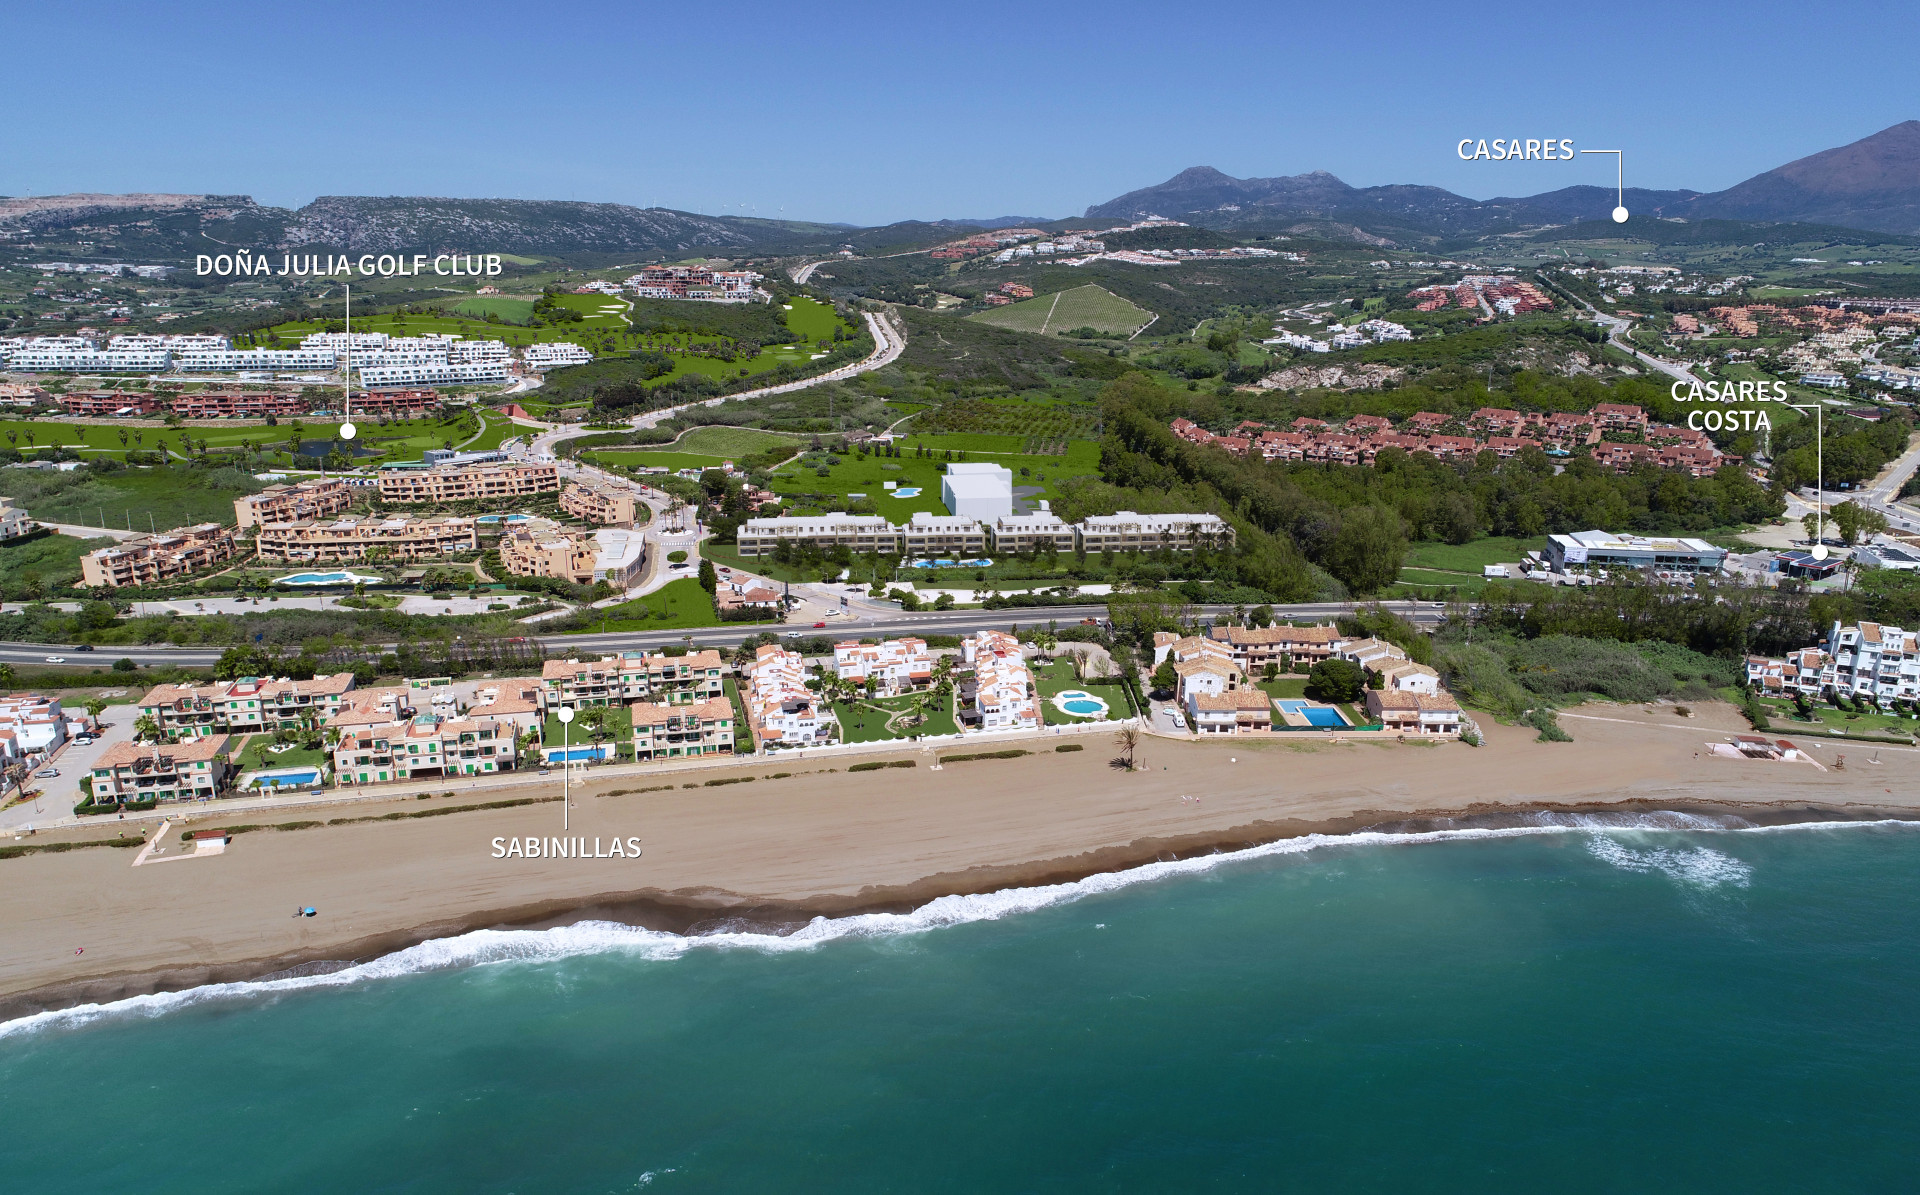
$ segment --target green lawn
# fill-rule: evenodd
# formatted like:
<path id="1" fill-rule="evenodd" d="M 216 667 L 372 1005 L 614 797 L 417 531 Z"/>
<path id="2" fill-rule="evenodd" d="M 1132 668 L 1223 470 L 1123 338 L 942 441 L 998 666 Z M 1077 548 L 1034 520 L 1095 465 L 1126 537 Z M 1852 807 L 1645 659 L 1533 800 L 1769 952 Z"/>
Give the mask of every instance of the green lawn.
<path id="1" fill-rule="evenodd" d="M 1765 708 L 1773 725 L 1773 733 L 1787 735 L 1796 732 L 1813 735 L 1824 735 L 1829 729 L 1854 734 L 1889 734 L 1901 737 L 1913 737 L 1920 728 L 1920 721 L 1891 713 L 1857 713 L 1851 710 L 1843 711 L 1822 701 L 1813 701 L 1810 706 L 1818 725 L 1798 720 L 1794 705 L 1789 701 L 1762 700 L 1760 704 Z"/>
<path id="2" fill-rule="evenodd" d="M 1097 331 L 1130 334 L 1152 321 L 1155 314 L 1096 285 L 1088 284 L 1052 294 L 1042 295 L 966 317 L 981 323 L 1033 333 L 1054 333 L 1090 327 Z"/>
<path id="3" fill-rule="evenodd" d="M 722 624 L 714 611 L 711 598 L 693 577 L 674 580 L 653 594 L 595 612 L 605 616 L 604 622 L 596 621 L 591 627 L 571 633 L 598 633 L 603 629 L 610 631 L 666 630 L 717 626 Z"/>
<path id="4" fill-rule="evenodd" d="M 570 730 L 565 730 L 564 725 L 555 714 L 549 714 L 542 726 L 542 745 L 548 747 L 561 746 L 564 740 L 568 745 L 586 745 L 596 741 L 584 721 L 589 715 L 590 710 L 582 709 L 577 712 Z M 598 742 L 611 741 L 622 746 L 627 754 L 631 753 L 632 728 L 630 707 L 616 705 L 592 711 L 604 716 L 603 732 Z"/>
<path id="5" fill-rule="evenodd" d="M 136 467 L 104 476 L 80 472 L 48 475 L 24 470 L 0 470 L 0 493 L 17 499 L 34 518 L 50 522 L 105 526 L 138 531 L 163 530 L 208 521 L 232 524 L 235 520 L 233 501 L 240 491 L 206 485 L 206 471 L 155 467 Z M 43 550 L 62 552 L 64 544 Z"/>
<path id="6" fill-rule="evenodd" d="M 324 767 L 330 765 L 330 759 L 324 748 L 310 749 L 297 746 L 275 755 L 266 749 L 273 745 L 273 736 L 269 734 L 254 734 L 233 757 L 235 768 L 241 771 L 303 766 Z"/>
<path id="7" fill-rule="evenodd" d="M 1271 698 L 1282 699 L 1305 699 L 1307 680 L 1303 677 L 1292 677 L 1256 682 L 1256 686 Z"/>
<path id="8" fill-rule="evenodd" d="M 797 460 L 773 473 L 773 490 L 824 509 L 843 509 L 849 494 L 862 494 L 874 502 L 877 512 L 895 523 L 907 521 L 915 511 L 946 513 L 941 500 L 940 483 L 946 460 L 913 456 L 913 450 L 924 438 L 912 437 L 904 444 L 900 458 L 833 456 L 826 478 Z M 1016 451 L 998 452 L 967 448 L 967 461 L 1003 464 L 1014 471 L 1014 485 L 1041 488 L 1040 497 L 1059 501 L 1058 483 L 1068 478 L 1098 473 L 1099 447 L 1093 442 L 1071 442 L 1065 455 L 1027 455 L 1018 453 L 1018 437 L 970 436 L 924 437 L 929 442 L 960 440 L 1011 443 Z M 883 484 L 890 480 L 902 488 L 918 488 L 919 492 L 909 498 L 896 498 Z M 809 493 L 822 496 L 808 501 Z"/>
<path id="9" fill-rule="evenodd" d="M 808 444 L 808 438 L 796 435 L 733 427 L 708 426 L 690 429 L 671 445 L 675 450 L 687 453 L 733 459 L 779 447 L 797 449 Z"/>
<path id="10" fill-rule="evenodd" d="M 72 587 L 81 580 L 80 558 L 87 553 L 116 542 L 109 538 L 85 539 L 72 536 L 53 534 L 30 540 L 0 545 L 0 585 L 12 586 L 37 579 L 50 595 Z"/>
<path id="11" fill-rule="evenodd" d="M 531 318 L 534 305 L 534 300 L 510 298 L 502 296 L 476 296 L 460 303 L 451 309 L 456 313 L 484 318 L 490 314 L 509 322 L 522 324 Z"/>
<path id="12" fill-rule="evenodd" d="M 719 468 L 728 458 L 671 451 L 634 451 L 601 449 L 581 453 L 581 459 L 596 464 L 613 467 L 648 468 L 666 468 L 670 470 Z"/>
<path id="13" fill-rule="evenodd" d="M 1132 715 L 1124 687 L 1117 683 L 1089 683 L 1075 678 L 1071 661 L 1063 655 L 1052 664 L 1035 672 L 1035 682 L 1039 692 L 1043 721 L 1048 725 L 1078 724 L 1099 720 L 1122 719 Z M 1105 701 L 1108 708 L 1103 718 L 1077 716 L 1063 711 L 1050 700 L 1055 694 L 1070 689 L 1084 691 Z"/>
<path id="14" fill-rule="evenodd" d="M 842 323 L 832 307 L 805 296 L 794 296 L 785 313 L 785 323 L 790 330 L 807 342 L 830 340 L 836 327 L 841 327 Z"/>
<path id="15" fill-rule="evenodd" d="M 1463 573 L 1478 578 L 1485 565 L 1523 560 L 1528 551 L 1542 550 L 1546 538 L 1486 537 L 1462 545 L 1422 542 L 1411 545 L 1404 563 L 1408 566 L 1433 570 Z"/>
<path id="16" fill-rule="evenodd" d="M 888 719 L 891 714 L 917 709 L 919 698 L 911 696 L 862 698 L 852 702 L 833 703 L 832 709 L 841 724 L 843 740 L 847 742 L 866 742 L 901 739 L 919 735 L 957 734 L 958 728 L 952 713 L 952 698 L 928 694 L 927 722 L 897 733 L 886 730 Z"/>

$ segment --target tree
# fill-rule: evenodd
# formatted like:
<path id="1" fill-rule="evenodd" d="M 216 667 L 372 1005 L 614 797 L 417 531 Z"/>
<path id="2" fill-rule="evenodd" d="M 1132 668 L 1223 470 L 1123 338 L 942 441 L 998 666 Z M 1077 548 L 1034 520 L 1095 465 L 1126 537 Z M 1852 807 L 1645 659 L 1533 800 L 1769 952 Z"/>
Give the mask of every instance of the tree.
<path id="1" fill-rule="evenodd" d="M 1135 755 L 1139 744 L 1140 733 L 1136 725 L 1128 724 L 1118 730 L 1114 739 L 1116 746 L 1120 749 L 1126 770 L 1130 771 L 1134 770 Z"/>
<path id="2" fill-rule="evenodd" d="M 161 736 L 161 731 L 158 721 L 151 715 L 141 715 L 134 723 L 135 738 L 151 741 L 157 741 Z"/>
<path id="3" fill-rule="evenodd" d="M 1163 660 L 1153 673 L 1151 678 L 1154 689 L 1161 693 L 1172 693 L 1177 689 L 1178 677 L 1172 660 L 1170 656 Z"/>
<path id="4" fill-rule="evenodd" d="M 1309 674 L 1308 686 L 1321 700 L 1333 702 L 1352 702 L 1360 696 L 1365 682 L 1363 669 L 1354 662 L 1330 657 L 1316 664 Z"/>
<path id="5" fill-rule="evenodd" d="M 1326 554 L 1325 565 L 1329 571 L 1355 593 L 1370 594 L 1385 588 L 1397 580 L 1407 548 L 1407 542 L 1399 515 L 1383 507 L 1368 505 L 1349 509 L 1341 513 L 1338 527 Z"/>
<path id="6" fill-rule="evenodd" d="M 703 558 L 700 562 L 698 573 L 698 584 L 711 595 L 717 592 L 718 583 L 717 572 L 711 560 Z"/>
<path id="7" fill-rule="evenodd" d="M 1843 544 L 1850 546 L 1862 538 L 1886 531 L 1889 525 L 1886 515 L 1850 500 L 1834 507 L 1829 513 L 1830 520 L 1838 528 Z"/>
<path id="8" fill-rule="evenodd" d="M 15 670 L 11 664 L 0 663 L 0 687 L 4 687 L 9 696 L 15 680 Z"/>

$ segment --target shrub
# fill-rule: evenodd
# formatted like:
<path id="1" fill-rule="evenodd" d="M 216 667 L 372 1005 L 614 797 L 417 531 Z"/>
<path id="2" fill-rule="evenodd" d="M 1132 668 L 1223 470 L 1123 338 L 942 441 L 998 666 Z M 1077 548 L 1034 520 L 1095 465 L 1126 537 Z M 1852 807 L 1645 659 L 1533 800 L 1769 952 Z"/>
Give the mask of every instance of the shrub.
<path id="1" fill-rule="evenodd" d="M 1022 749 L 1011 749 L 998 751 L 949 755 L 939 757 L 938 761 L 942 764 L 975 760 L 1004 759 L 1030 755 L 1030 751 Z"/>
<path id="2" fill-rule="evenodd" d="M 1309 674 L 1308 686 L 1321 700 L 1335 702 L 1350 702 L 1360 698 L 1364 685 L 1364 669 L 1352 661 L 1331 658 L 1317 663 Z"/>
<path id="3" fill-rule="evenodd" d="M 1055 753 L 1063 753 L 1078 752 L 1084 750 L 1084 746 L 1080 744 L 1064 744 L 1054 747 Z"/>
<path id="4" fill-rule="evenodd" d="M 707 780 L 704 785 L 709 787 L 744 783 L 751 782 L 754 778 L 750 776 L 743 777 L 732 777 Z"/>
<path id="5" fill-rule="evenodd" d="M 888 768 L 913 768 L 917 766 L 914 760 L 899 760 L 897 761 L 879 761 L 867 762 L 851 765 L 845 770 L 850 773 L 880 770 Z"/>
<path id="6" fill-rule="evenodd" d="M 682 563 L 686 561 L 688 557 L 687 551 L 683 550 L 676 550 L 669 552 L 668 557 L 670 563 Z"/>
<path id="7" fill-rule="evenodd" d="M 1536 741 L 1545 742 L 1572 742 L 1572 737 L 1559 724 L 1554 710 L 1549 707 L 1540 706 L 1532 710 L 1525 720 L 1525 724 L 1532 726 L 1539 732 Z"/>

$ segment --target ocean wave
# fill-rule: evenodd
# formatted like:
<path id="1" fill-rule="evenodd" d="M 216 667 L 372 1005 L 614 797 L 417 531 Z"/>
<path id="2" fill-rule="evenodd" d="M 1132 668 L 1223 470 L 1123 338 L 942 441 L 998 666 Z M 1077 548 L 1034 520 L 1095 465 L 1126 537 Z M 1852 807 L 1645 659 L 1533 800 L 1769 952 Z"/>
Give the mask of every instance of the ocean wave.
<path id="1" fill-rule="evenodd" d="M 1006 918 L 1170 878 L 1201 874 L 1232 864 L 1341 847 L 1421 844 L 1575 833 L 1590 834 L 1589 850 L 1599 859 L 1628 871 L 1659 872 L 1701 887 L 1748 883 L 1752 869 L 1737 859 L 1703 847 L 1632 850 L 1614 840 L 1606 831 L 1745 833 L 1789 829 L 1916 825 L 1905 821 L 1813 822 L 1760 828 L 1736 819 L 1717 821 L 1674 811 L 1638 814 L 1538 814 L 1525 825 L 1491 828 L 1459 828 L 1400 833 L 1369 831 L 1343 835 L 1312 834 L 1233 851 L 1151 863 L 1066 883 L 940 897 L 908 913 L 870 913 L 837 918 L 817 917 L 786 934 L 727 929 L 691 936 L 591 920 L 545 930 L 484 930 L 423 942 L 368 962 L 320 973 L 214 984 L 26 1015 L 0 1024 L 0 1039 L 39 1030 L 78 1027 L 107 1018 L 152 1018 L 192 1006 L 293 992 L 349 986 L 418 974 L 502 963 L 542 963 L 607 952 L 667 961 L 696 949 L 749 949 L 772 953 L 811 949 L 843 939 L 899 936 Z"/>

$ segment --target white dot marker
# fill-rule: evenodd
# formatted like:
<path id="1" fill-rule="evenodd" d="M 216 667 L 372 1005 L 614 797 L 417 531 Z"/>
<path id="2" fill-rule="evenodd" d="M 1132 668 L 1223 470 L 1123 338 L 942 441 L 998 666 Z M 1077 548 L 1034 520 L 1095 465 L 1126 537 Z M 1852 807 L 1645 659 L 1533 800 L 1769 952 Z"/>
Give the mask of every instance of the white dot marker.
<path id="1" fill-rule="evenodd" d="M 353 423 L 349 422 L 344 422 L 339 429 L 339 438 L 347 440 L 352 440 L 357 435 L 357 429 Z"/>
<path id="2" fill-rule="evenodd" d="M 1827 546 L 1823 543 L 1816 543 L 1811 550 L 1811 555 L 1817 560 L 1823 560 L 1827 558 L 1829 550 Z"/>
<path id="3" fill-rule="evenodd" d="M 564 723 L 570 723 L 574 718 L 576 710 L 572 707 L 561 706 L 556 712 L 559 719 Z"/>
<path id="4" fill-rule="evenodd" d="M 1617 223 L 1623 223 L 1627 222 L 1629 215 L 1628 209 L 1623 206 L 1617 206 L 1612 213 L 1612 219 Z"/>

